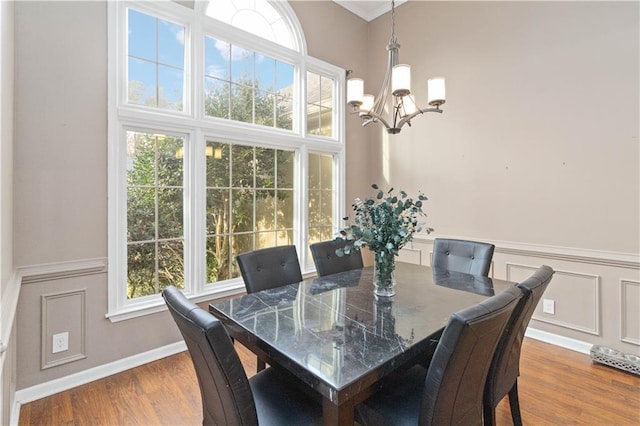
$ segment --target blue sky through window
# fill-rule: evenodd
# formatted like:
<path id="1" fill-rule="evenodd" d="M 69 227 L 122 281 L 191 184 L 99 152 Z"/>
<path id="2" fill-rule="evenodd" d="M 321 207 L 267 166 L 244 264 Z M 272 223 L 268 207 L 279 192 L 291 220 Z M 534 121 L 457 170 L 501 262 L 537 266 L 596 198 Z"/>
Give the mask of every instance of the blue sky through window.
<path id="1" fill-rule="evenodd" d="M 185 28 L 181 26 L 137 11 L 133 9 L 128 9 L 128 80 L 129 84 L 128 93 L 130 103 L 172 109 L 182 110 L 184 102 L 184 84 Z"/>
<path id="2" fill-rule="evenodd" d="M 185 27 L 135 10 L 128 9 L 128 66 L 129 102 L 135 104 L 182 110 L 184 102 L 185 62 Z M 205 41 L 205 59 L 206 89 L 210 90 L 222 83 L 211 78 L 228 82 L 256 85 L 263 91 L 271 93 L 285 91 L 290 95 L 294 76 L 294 66 L 245 48 L 206 36 Z"/>

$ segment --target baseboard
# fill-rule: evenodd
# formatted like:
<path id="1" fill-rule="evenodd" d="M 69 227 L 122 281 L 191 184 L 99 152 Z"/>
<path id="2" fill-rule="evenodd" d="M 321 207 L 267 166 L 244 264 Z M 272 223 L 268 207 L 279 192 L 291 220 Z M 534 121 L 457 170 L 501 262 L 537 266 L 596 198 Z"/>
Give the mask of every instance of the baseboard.
<path id="1" fill-rule="evenodd" d="M 564 348 L 588 355 L 590 354 L 590 350 L 593 344 L 586 342 L 570 338 L 547 332 L 530 328 L 526 329 L 525 336 L 547 343 Z"/>
<path id="2" fill-rule="evenodd" d="M 186 350 L 186 344 L 181 341 L 156 349 L 129 357 L 113 362 L 86 370 L 27 388 L 16 391 L 11 424 L 18 425 L 20 406 L 22 405 L 75 387 L 151 362 Z M 12 421 L 15 417 L 15 423 Z"/>

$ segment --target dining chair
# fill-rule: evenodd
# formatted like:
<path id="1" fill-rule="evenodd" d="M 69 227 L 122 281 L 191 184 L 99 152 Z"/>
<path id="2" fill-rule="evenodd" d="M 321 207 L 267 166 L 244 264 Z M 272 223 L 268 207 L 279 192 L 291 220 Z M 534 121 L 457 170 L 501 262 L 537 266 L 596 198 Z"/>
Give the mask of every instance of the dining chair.
<path id="1" fill-rule="evenodd" d="M 498 341 L 523 293 L 516 287 L 512 287 L 477 304 L 452 314 L 438 343 L 428 368 L 418 365 L 391 375 L 376 393 L 356 407 L 356 420 L 363 425 L 481 425 L 483 420 L 483 391 L 491 361 Z"/>
<path id="2" fill-rule="evenodd" d="M 289 284 L 302 282 L 302 275 L 295 245 L 287 245 L 261 249 L 237 255 L 236 259 L 248 294 Z M 257 360 L 257 372 L 262 371 L 266 366 L 264 361 L 259 358 Z"/>
<path id="3" fill-rule="evenodd" d="M 322 423 L 322 407 L 297 388 L 291 378 L 285 377 L 278 369 L 270 368 L 255 375 L 248 379 L 233 344 L 222 323 L 205 310 L 187 300 L 180 290 L 170 285 L 161 293 L 185 341 L 195 369 L 201 394 L 203 411 L 203 425 L 313 425 Z"/>
<path id="4" fill-rule="evenodd" d="M 338 239 L 334 240 L 326 241 L 315 243 L 310 245 L 310 249 L 314 262 L 318 276 L 323 276 L 351 270 L 363 268 L 363 260 L 360 250 L 354 250 L 347 254 L 339 257 L 336 253 L 336 249 L 343 249 L 347 243 L 345 240 Z"/>
<path id="5" fill-rule="evenodd" d="M 512 419 L 515 426 L 522 426 L 517 386 L 517 379 L 519 375 L 519 364 L 523 339 L 527 327 L 536 307 L 553 276 L 554 271 L 551 267 L 543 265 L 529 278 L 518 285 L 524 296 L 516 308 L 498 345 L 489 372 L 485 388 L 484 401 L 484 425 L 495 425 L 495 410 L 499 402 L 508 394 Z"/>
<path id="6" fill-rule="evenodd" d="M 493 244 L 481 242 L 463 240 L 436 238 L 434 241 L 433 252 L 432 267 L 435 268 L 460 272 L 476 275 L 488 276 L 495 247 Z"/>
<path id="7" fill-rule="evenodd" d="M 236 257 L 240 271 L 244 281 L 247 293 L 252 293 L 263 290 L 277 287 L 302 281 L 302 276 L 296 248 L 294 245 L 281 246 L 262 249 L 240 254 Z"/>

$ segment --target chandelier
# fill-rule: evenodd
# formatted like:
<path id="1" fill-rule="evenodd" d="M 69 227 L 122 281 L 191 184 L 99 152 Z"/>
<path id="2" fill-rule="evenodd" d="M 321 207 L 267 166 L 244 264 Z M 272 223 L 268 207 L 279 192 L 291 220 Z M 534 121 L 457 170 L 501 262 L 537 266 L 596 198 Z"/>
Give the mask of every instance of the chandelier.
<path id="1" fill-rule="evenodd" d="M 383 83 L 377 98 L 369 94 L 364 94 L 364 81 L 360 78 L 349 79 L 347 83 L 347 102 L 352 108 L 354 113 L 358 113 L 363 120 L 363 127 L 374 122 L 382 123 L 389 134 L 397 134 L 405 124 L 411 125 L 411 120 L 418 115 L 428 112 L 442 113 L 440 106 L 445 103 L 445 83 L 443 78 L 428 79 L 427 87 L 429 108 L 422 109 L 418 107 L 410 88 L 411 81 L 410 72 L 410 66 L 406 64 L 398 64 L 400 46 L 397 41 L 395 34 L 395 0 L 391 1 L 391 11 L 392 27 L 391 38 L 387 47 L 388 53 L 387 68 Z M 388 104 L 390 96 L 393 96 L 393 109 L 390 117 L 385 118 L 385 108 Z"/>

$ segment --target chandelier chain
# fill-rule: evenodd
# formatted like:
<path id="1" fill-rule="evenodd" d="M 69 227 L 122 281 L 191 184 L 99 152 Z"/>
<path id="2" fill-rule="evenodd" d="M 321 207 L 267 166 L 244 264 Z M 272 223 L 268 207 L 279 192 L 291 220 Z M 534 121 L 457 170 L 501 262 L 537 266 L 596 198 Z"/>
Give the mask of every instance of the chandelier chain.
<path id="1" fill-rule="evenodd" d="M 395 0 L 392 0 L 392 28 L 391 43 L 396 43 L 397 39 L 396 40 L 395 29 Z"/>

